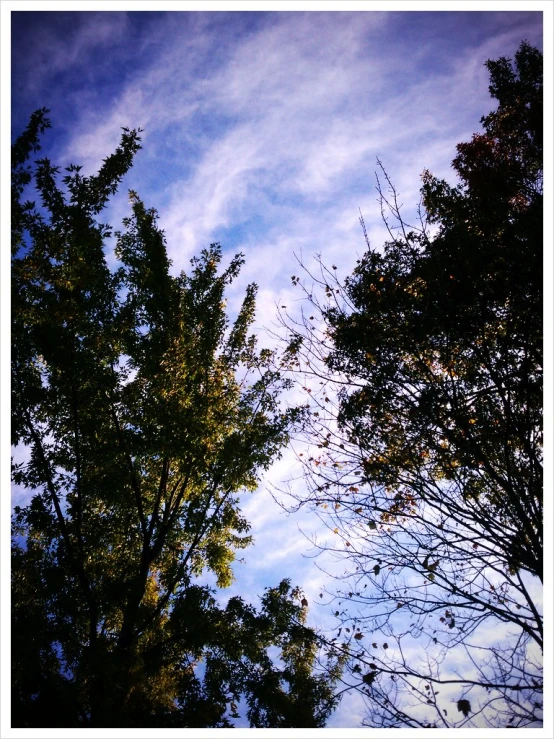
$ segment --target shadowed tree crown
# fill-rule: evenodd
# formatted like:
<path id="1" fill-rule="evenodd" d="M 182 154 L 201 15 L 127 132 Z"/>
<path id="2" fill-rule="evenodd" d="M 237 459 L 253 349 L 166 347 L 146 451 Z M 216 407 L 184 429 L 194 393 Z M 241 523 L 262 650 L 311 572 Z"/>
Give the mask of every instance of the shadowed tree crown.
<path id="1" fill-rule="evenodd" d="M 323 515 L 335 537 L 335 547 L 351 564 L 349 584 L 330 596 L 338 603 L 339 635 L 348 626 L 356 654 L 350 661 L 354 688 L 367 697 L 367 726 L 519 727 L 540 725 L 542 718 L 542 578 L 543 574 L 542 459 L 542 61 L 540 52 L 523 42 L 512 61 L 505 58 L 487 62 L 496 109 L 482 119 L 483 131 L 459 146 L 452 166 L 459 178 L 457 186 L 423 173 L 421 225 L 413 228 L 404 221 L 394 187 L 385 173 L 386 189 L 377 184 L 389 238 L 382 249 L 369 247 L 350 276 L 341 284 L 335 268 L 321 263 L 304 290 L 309 312 L 297 321 L 282 317 L 289 332 L 287 360 L 313 407 L 305 430 L 311 453 L 304 456 L 307 492 L 297 496 L 299 505 L 311 504 Z"/>

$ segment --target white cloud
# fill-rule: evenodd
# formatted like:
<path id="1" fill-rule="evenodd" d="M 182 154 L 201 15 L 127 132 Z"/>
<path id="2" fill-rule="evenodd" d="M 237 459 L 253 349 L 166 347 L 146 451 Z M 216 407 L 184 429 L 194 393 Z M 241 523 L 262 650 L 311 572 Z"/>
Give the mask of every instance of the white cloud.
<path id="1" fill-rule="evenodd" d="M 262 346 L 275 343 L 261 329 L 273 327 L 276 303 L 298 312 L 300 294 L 290 287 L 290 276 L 300 272 L 292 254 L 301 254 L 306 266 L 313 267 L 313 255 L 321 253 L 325 262 L 337 264 L 342 275 L 348 274 L 365 246 L 357 215 L 361 207 L 372 246 L 380 247 L 386 237 L 376 200 L 375 181 L 376 157 L 380 157 L 397 188 L 408 218 L 413 218 L 424 167 L 453 181 L 450 165 L 457 144 L 479 128 L 479 117 L 490 109 L 484 60 L 514 52 L 522 37 L 537 38 L 538 31 L 528 15 L 520 27 L 498 20 L 499 30 L 477 40 L 468 30 L 437 45 L 437 16 L 428 13 L 427 27 L 421 39 L 407 35 L 404 48 L 393 13 L 337 13 L 215 14 L 201 13 L 155 14 L 136 44 L 136 66 L 129 65 L 116 88 L 105 95 L 94 83 L 94 62 L 98 53 L 127 60 L 134 57 L 124 43 L 132 25 L 127 14 L 96 13 L 65 39 L 45 29 L 35 56 L 27 65 L 29 90 L 45 88 L 66 69 L 74 76 L 71 95 L 81 106 L 70 135 L 59 152 L 59 163 L 77 162 L 92 172 L 118 144 L 121 126 L 144 127 L 143 147 L 127 180 L 149 206 L 158 207 L 175 272 L 188 267 L 189 258 L 215 240 L 233 252 L 244 251 L 247 260 L 240 277 L 229 291 L 229 309 L 237 312 L 248 281 L 260 284 L 256 324 Z M 237 583 L 224 596 L 240 593 L 251 599 L 286 576 L 303 587 L 310 602 L 310 622 L 331 628 L 332 618 L 318 597 L 326 577 L 316 565 L 338 574 L 344 566 L 330 555 L 314 560 L 302 556 L 310 549 L 305 534 L 324 541 L 330 533 L 314 514 L 285 515 L 266 489 L 294 475 L 293 456 L 288 452 L 273 468 L 258 492 L 243 499 L 244 514 L 251 522 L 256 545 L 243 553 L 246 565 L 236 564 Z M 331 728 L 358 725 L 364 708 L 358 695 L 350 694 L 331 721 Z M 123 195 L 112 209 L 116 229 L 129 207 Z"/>

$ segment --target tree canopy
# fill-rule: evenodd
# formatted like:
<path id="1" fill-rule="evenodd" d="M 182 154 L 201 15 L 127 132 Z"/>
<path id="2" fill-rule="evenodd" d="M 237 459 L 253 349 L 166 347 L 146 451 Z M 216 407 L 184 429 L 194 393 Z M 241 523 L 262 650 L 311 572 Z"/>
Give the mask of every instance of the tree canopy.
<path id="1" fill-rule="evenodd" d="M 173 276 L 156 213 L 130 191 L 131 213 L 118 233 L 97 220 L 140 150 L 140 130 L 123 129 L 120 145 L 94 176 L 84 176 L 79 166 L 69 165 L 60 183 L 60 170 L 45 158 L 30 162 L 49 123 L 46 110 L 39 110 L 12 148 L 12 193 L 12 422 L 13 444 L 26 448 L 28 461 L 14 464 L 13 481 L 30 491 L 30 504 L 15 509 L 13 524 L 12 721 L 15 727 L 229 727 L 242 710 L 252 726 L 321 727 L 334 706 L 333 687 L 340 661 L 330 658 L 326 675 L 316 671 L 317 643 L 315 632 L 305 626 L 306 610 L 299 591 L 286 580 L 265 592 L 258 610 L 237 596 L 220 606 L 204 577 L 211 571 L 222 589 L 231 583 L 236 552 L 250 544 L 249 525 L 239 510 L 239 494 L 257 489 L 261 474 L 280 453 L 299 411 L 281 409 L 279 396 L 286 383 L 274 369 L 271 351 L 258 349 L 250 328 L 254 317 L 256 285 L 249 286 L 236 319 L 231 324 L 225 311 L 225 291 L 242 268 L 241 254 L 222 270 L 222 248 L 214 243 L 192 261 L 190 273 Z M 117 267 L 109 268 L 105 251 L 114 242 Z M 24 200 L 33 184 L 41 203 Z"/>
<path id="2" fill-rule="evenodd" d="M 338 543 L 332 547 L 352 564 L 346 586 L 332 594 L 341 624 L 335 640 L 348 625 L 351 654 L 349 687 L 366 695 L 369 726 L 538 726 L 542 716 L 542 276 L 542 57 L 537 50 L 523 42 L 513 58 L 487 62 L 496 109 L 481 119 L 484 131 L 458 146 L 453 168 L 459 179 L 455 187 L 424 172 L 419 226 L 408 226 L 400 210 L 398 195 L 383 168 L 377 188 L 390 238 L 381 250 L 369 247 L 350 276 L 342 284 L 335 268 L 319 260 L 319 270 L 291 280 L 304 291 L 309 310 L 298 320 L 282 315 L 288 334 L 287 362 L 305 393 L 312 410 L 305 431 L 310 451 L 303 457 L 307 492 L 296 494 L 298 505 L 313 505 L 326 520 Z"/>

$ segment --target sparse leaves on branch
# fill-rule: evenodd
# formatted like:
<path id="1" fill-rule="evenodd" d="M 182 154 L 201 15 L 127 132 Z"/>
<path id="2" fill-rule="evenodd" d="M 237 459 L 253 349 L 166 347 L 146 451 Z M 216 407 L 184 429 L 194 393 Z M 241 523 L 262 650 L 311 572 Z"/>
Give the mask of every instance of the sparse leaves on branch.
<path id="1" fill-rule="evenodd" d="M 469 726 L 539 726 L 542 719 L 542 312 L 542 60 L 538 51 L 523 42 L 513 59 L 487 62 L 497 109 L 482 119 L 485 132 L 460 145 L 453 165 L 460 182 L 455 187 L 424 173 L 419 227 L 407 225 L 400 210 L 397 192 L 382 166 L 377 185 L 389 238 L 383 249 L 369 248 L 343 283 L 320 259 L 317 272 L 302 264 L 309 279 L 304 316 L 297 321 L 282 317 L 288 332 L 288 363 L 313 410 L 304 432 L 311 451 L 303 457 L 307 492 L 297 494 L 298 505 L 312 504 L 335 532 L 330 545 L 351 563 L 350 583 L 334 596 L 342 603 L 341 620 L 387 636 L 387 653 L 357 649 L 355 665 L 377 664 L 378 672 L 372 671 L 367 726 L 461 726 L 448 704 L 454 700 Z M 303 290 L 303 281 L 295 276 L 293 282 Z M 458 699 L 460 685 L 468 698 Z"/>

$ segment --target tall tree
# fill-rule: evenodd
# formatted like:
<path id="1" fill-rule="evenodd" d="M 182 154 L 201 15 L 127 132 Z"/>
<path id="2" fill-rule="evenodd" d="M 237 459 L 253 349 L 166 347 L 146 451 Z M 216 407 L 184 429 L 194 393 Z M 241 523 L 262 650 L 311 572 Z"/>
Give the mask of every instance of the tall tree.
<path id="1" fill-rule="evenodd" d="M 94 176 L 84 177 L 77 166 L 69 166 L 60 186 L 57 169 L 46 159 L 28 163 L 48 122 L 45 109 L 34 113 L 27 129 L 13 146 L 13 272 L 12 419 L 13 443 L 28 449 L 28 462 L 14 465 L 13 480 L 33 493 L 29 505 L 15 509 L 13 556 L 13 724 L 20 727 L 229 726 L 241 700 L 253 726 L 322 726 L 334 704 L 332 685 L 338 662 L 329 662 L 331 674 L 315 674 L 316 634 L 304 625 L 306 611 L 299 592 L 286 581 L 265 593 L 258 611 L 236 596 L 220 608 L 202 573 L 214 572 L 219 588 L 231 584 L 234 553 L 250 544 L 249 525 L 239 509 L 239 494 L 257 487 L 260 475 L 282 449 L 299 411 L 280 409 L 279 394 L 286 383 L 271 367 L 272 353 L 258 349 L 249 329 L 254 316 L 256 285 L 249 286 L 236 320 L 230 325 L 225 312 L 224 291 L 238 274 L 243 260 L 240 254 L 221 272 L 222 249 L 216 243 L 192 261 L 191 273 L 172 277 L 163 234 L 156 225 L 156 215 L 131 191 L 132 216 L 124 220 L 124 231 L 115 233 L 117 269 L 109 270 L 104 250 L 113 231 L 97 219 L 140 149 L 140 132 L 124 129 L 120 145 Z M 22 199 L 33 181 L 40 196 L 40 205 Z M 281 662 L 272 662 L 268 649 L 277 647 Z"/>
<path id="2" fill-rule="evenodd" d="M 312 504 L 324 513 L 338 540 L 335 548 L 353 564 L 347 587 L 334 596 L 341 603 L 335 614 L 350 628 L 351 687 L 367 695 L 369 726 L 536 726 L 542 721 L 542 193 L 542 58 L 538 51 L 523 42 L 514 58 L 487 62 L 496 110 L 481 120 L 485 131 L 459 146 L 453 166 L 460 180 L 455 188 L 425 172 L 423 177 L 421 225 L 415 228 L 405 224 L 392 183 L 378 187 L 390 238 L 381 252 L 370 247 L 344 285 L 323 262 L 305 290 L 310 314 L 295 322 L 282 317 L 290 331 L 287 360 L 307 392 L 312 412 L 306 431 L 313 448 L 304 459 L 308 492 L 297 497 L 299 505 Z"/>

